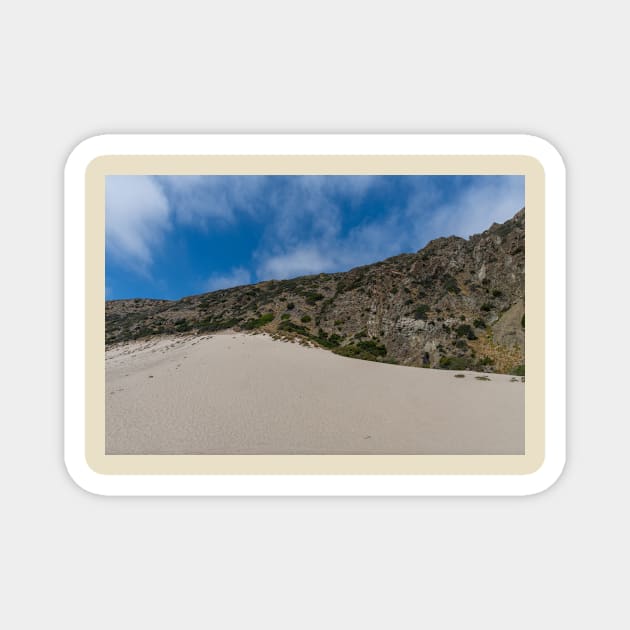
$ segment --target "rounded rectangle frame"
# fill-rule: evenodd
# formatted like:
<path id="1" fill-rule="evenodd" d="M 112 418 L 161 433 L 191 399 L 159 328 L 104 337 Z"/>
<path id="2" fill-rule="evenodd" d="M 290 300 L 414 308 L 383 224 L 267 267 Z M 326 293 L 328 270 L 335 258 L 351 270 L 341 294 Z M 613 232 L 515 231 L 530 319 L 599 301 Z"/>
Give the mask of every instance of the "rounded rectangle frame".
<path id="1" fill-rule="evenodd" d="M 65 172 L 65 462 L 70 475 L 79 486 L 91 492 L 106 495 L 290 495 L 356 496 L 453 495 L 530 495 L 546 489 L 560 477 L 565 461 L 565 169 L 560 155 L 546 140 L 524 135 L 235 135 L 108 135 L 92 137 L 78 145 L 68 159 Z M 527 214 L 526 271 L 526 446 L 524 455 L 108 455 L 104 454 L 104 198 L 105 176 L 116 174 L 281 174 L 524 174 Z"/>

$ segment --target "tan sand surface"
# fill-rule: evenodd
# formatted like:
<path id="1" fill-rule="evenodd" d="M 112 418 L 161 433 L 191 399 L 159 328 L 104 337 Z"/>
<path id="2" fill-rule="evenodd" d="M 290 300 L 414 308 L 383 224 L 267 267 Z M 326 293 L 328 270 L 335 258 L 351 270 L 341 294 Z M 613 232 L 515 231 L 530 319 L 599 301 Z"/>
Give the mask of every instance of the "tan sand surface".
<path id="1" fill-rule="evenodd" d="M 167 337 L 118 345 L 106 351 L 106 450 L 108 454 L 449 454 L 518 454 L 524 452 L 524 383 L 506 375 L 489 375 L 490 381 L 477 380 L 478 373 L 464 371 L 465 378 L 454 378 L 457 372 L 398 366 L 342 357 L 325 350 L 273 339 L 266 335 L 228 333 L 199 337 Z"/>

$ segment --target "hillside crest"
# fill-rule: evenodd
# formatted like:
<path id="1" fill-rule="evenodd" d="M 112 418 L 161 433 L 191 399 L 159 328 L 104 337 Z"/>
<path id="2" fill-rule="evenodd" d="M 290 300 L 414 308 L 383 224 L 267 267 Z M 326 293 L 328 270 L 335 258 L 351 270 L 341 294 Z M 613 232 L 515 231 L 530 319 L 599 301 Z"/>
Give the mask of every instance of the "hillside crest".
<path id="1" fill-rule="evenodd" d="M 344 272 L 306 276 L 280 281 L 273 280 L 186 297 L 176 301 L 144 299 L 106 301 L 106 343 L 111 344 L 161 334 L 204 334 L 224 330 L 266 331 L 275 336 L 318 345 L 345 356 L 414 366 L 462 370 L 468 369 L 524 374 L 525 208 L 503 224 L 494 224 L 485 231 L 468 239 L 452 236 L 434 239 L 418 252 L 403 254 Z"/>

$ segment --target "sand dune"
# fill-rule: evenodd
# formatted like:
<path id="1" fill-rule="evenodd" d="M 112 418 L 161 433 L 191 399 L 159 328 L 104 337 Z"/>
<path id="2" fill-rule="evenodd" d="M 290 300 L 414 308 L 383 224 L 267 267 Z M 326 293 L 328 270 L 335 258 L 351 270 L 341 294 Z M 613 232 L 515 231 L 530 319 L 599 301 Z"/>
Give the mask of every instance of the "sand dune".
<path id="1" fill-rule="evenodd" d="M 506 375 L 490 375 L 490 381 L 476 380 L 477 373 L 465 372 L 465 378 L 455 378 L 455 372 L 390 365 L 345 358 L 321 349 L 273 340 L 269 336 L 231 333 L 200 337 L 166 337 L 110 347 L 106 354 L 106 448 L 108 454 L 300 454 L 516 454 L 524 452 L 524 384 Z"/>

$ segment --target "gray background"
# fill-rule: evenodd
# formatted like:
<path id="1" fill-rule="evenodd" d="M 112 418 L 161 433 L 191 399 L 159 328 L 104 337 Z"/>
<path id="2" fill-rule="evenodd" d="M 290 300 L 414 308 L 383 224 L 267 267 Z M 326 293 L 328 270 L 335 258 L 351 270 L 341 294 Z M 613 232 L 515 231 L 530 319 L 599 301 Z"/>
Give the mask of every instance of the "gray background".
<path id="1" fill-rule="evenodd" d="M 2 214 L 0 279 L 3 295 L 2 412 L 2 625 L 8 627 L 120 628 L 169 627 L 271 628 L 426 627 L 534 628 L 580 623 L 585 627 L 624 627 L 629 614 L 620 597 L 628 560 L 627 471 L 627 311 L 626 307 L 628 146 L 627 23 L 617 3 L 577 4 L 540 2 L 240 3 L 15 2 L 0 18 L 3 97 L 1 110 Z M 568 335 L 569 418 L 568 463 L 562 479 L 547 492 L 530 498 L 458 499 L 104 499 L 83 492 L 67 477 L 62 460 L 62 170 L 65 157 L 81 139 L 101 132 L 163 132 L 167 131 L 492 132 L 526 132 L 548 138 L 564 156 L 568 168 L 569 310 Z"/>

